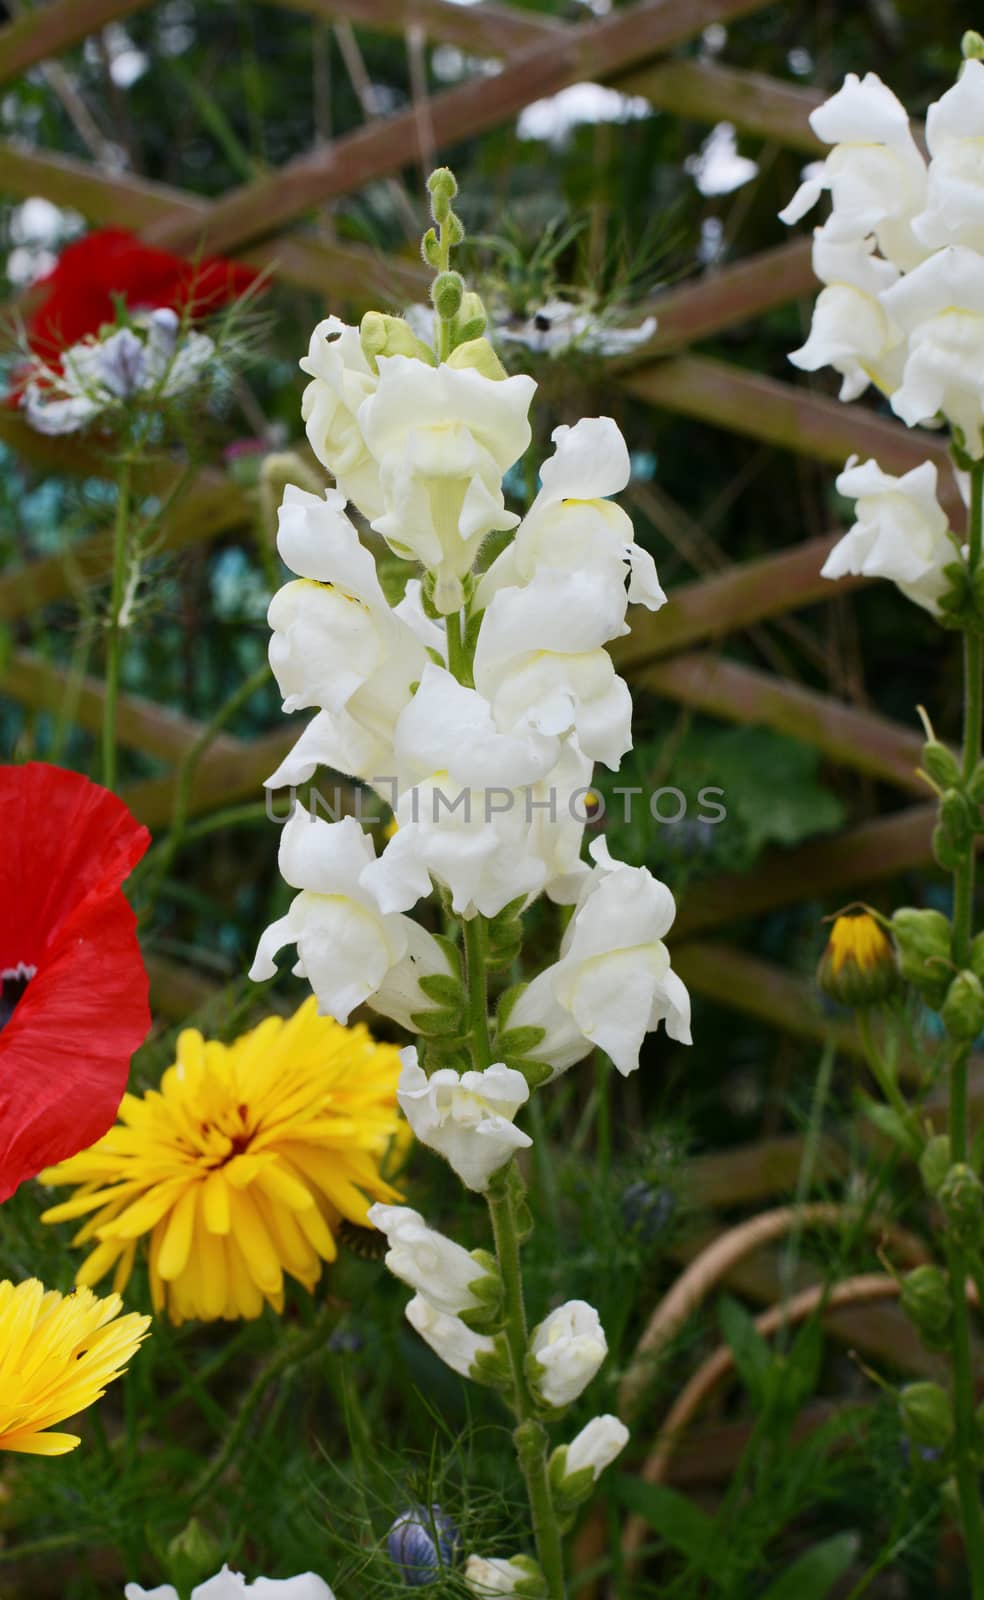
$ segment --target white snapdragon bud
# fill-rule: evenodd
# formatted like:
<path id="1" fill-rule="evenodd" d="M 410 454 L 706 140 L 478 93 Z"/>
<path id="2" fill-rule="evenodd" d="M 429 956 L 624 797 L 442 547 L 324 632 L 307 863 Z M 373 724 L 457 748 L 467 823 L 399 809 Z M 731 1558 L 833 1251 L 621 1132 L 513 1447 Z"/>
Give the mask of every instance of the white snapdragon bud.
<path id="1" fill-rule="evenodd" d="M 630 693 L 603 646 L 624 632 L 625 589 L 600 587 L 590 572 L 538 570 L 526 585 L 499 590 L 482 618 L 474 659 L 475 686 L 489 701 L 497 727 L 510 732 L 533 730 L 547 736 L 575 735 L 582 753 L 617 770 L 623 755 L 632 747 Z"/>
<path id="2" fill-rule="evenodd" d="M 913 231 L 928 249 L 953 244 L 966 245 L 984 254 L 984 169 L 980 155 L 984 133 L 984 61 L 972 59 L 964 63 L 958 82 L 928 109 L 926 124 L 927 143 L 931 156 L 926 207 L 913 221 Z"/>
<path id="3" fill-rule="evenodd" d="M 301 576 L 275 593 L 269 608 L 271 664 L 288 711 L 316 706 L 320 711 L 267 783 L 270 788 L 307 781 L 319 764 L 362 779 L 391 774 L 394 728 L 428 659 L 427 651 L 444 648 L 444 631 L 424 619 L 413 591 L 395 610 L 385 600 L 371 553 L 363 547 L 345 509 L 344 494 L 334 490 L 321 497 L 288 485 L 280 510 L 278 548 L 286 564 Z"/>
<path id="4" fill-rule="evenodd" d="M 501 1362 L 500 1344 L 495 1336 L 474 1332 L 459 1318 L 440 1311 L 423 1294 L 417 1294 L 405 1307 L 407 1321 L 441 1360 L 460 1376 L 481 1382 L 490 1382 Z"/>
<path id="5" fill-rule="evenodd" d="M 437 1070 L 428 1077 L 418 1063 L 416 1049 L 412 1046 L 401 1051 L 402 1070 L 397 1092 L 398 1101 L 417 1139 L 444 1157 L 468 1189 L 485 1192 L 493 1176 L 517 1150 L 530 1147 L 533 1140 L 514 1125 L 513 1117 L 529 1097 L 529 1088 L 522 1074 L 497 1062 L 482 1071 L 469 1071 L 460 1075 L 450 1067 Z"/>
<path id="6" fill-rule="evenodd" d="M 414 1016 L 435 1007 L 419 988 L 420 980 L 429 977 L 457 978 L 444 947 L 418 923 L 401 914 L 385 913 L 360 880 L 363 870 L 374 857 L 372 841 L 353 817 L 331 824 L 315 818 L 298 804 L 283 829 L 279 855 L 280 873 L 290 886 L 300 890 L 286 914 L 263 932 L 249 976 L 259 982 L 276 974 L 275 955 L 285 944 L 297 944 L 298 960 L 292 971 L 309 979 L 321 1011 L 344 1023 L 353 1009 L 369 999 L 376 1010 L 412 1030 Z"/>
<path id="7" fill-rule="evenodd" d="M 957 558 L 957 549 L 949 534 L 948 518 L 937 500 L 937 467 L 926 461 L 899 478 L 883 472 L 873 459 L 862 463 L 853 456 L 835 482 L 839 493 L 856 500 L 856 522 L 830 553 L 822 569 L 822 576 L 834 579 L 850 574 L 891 579 L 910 600 L 937 615 L 939 598 L 948 585 L 942 569 Z"/>
<path id="8" fill-rule="evenodd" d="M 376 390 L 377 376 L 363 350 L 358 328 L 344 324 L 338 317 L 332 316 L 317 324 L 311 336 L 308 355 L 300 361 L 301 369 L 312 377 L 302 396 L 302 415 L 311 447 L 318 460 L 335 478 L 338 488 L 369 520 L 382 513 L 383 505 L 378 466 L 367 446 L 358 423 L 358 411 L 364 400 Z"/>
<path id="9" fill-rule="evenodd" d="M 835 148 L 806 178 L 779 218 L 790 225 L 801 219 L 817 201 L 824 189 L 830 190 L 834 209 L 828 227 L 831 236 L 851 241 L 874 233 L 882 254 L 904 271 L 921 261 L 927 252 L 913 233 L 911 221 L 924 207 L 927 183 L 925 164 L 915 142 L 904 106 L 876 74 L 869 72 L 860 81 L 855 74 L 847 74 L 842 88 L 809 116 L 810 125 L 818 137 Z"/>
<path id="10" fill-rule="evenodd" d="M 573 1402 L 594 1378 L 607 1354 L 607 1342 L 597 1311 L 585 1301 L 572 1300 L 554 1310 L 533 1330 L 527 1360 L 529 1382 L 537 1395 L 551 1407 L 564 1407 Z"/>
<path id="11" fill-rule="evenodd" d="M 843 375 L 839 398 L 845 402 L 855 399 L 872 383 L 888 394 L 901 382 L 905 353 L 900 330 L 895 326 L 878 296 L 899 279 L 898 268 L 874 254 L 874 238 L 841 239 L 830 235 L 829 224 L 814 233 L 813 266 L 817 277 L 826 285 L 815 302 L 809 337 L 804 345 L 789 355 L 790 362 L 802 370 L 815 371 L 827 365 Z"/>
<path id="12" fill-rule="evenodd" d="M 386 1267 L 398 1278 L 425 1298 L 436 1309 L 451 1317 L 487 1308 L 499 1294 L 498 1278 L 483 1261 L 437 1231 L 428 1227 L 421 1215 L 410 1208 L 376 1203 L 368 1210 L 369 1221 L 388 1237 L 389 1249 L 385 1258 Z"/>
<path id="13" fill-rule="evenodd" d="M 272 1579 L 261 1577 L 250 1583 L 240 1574 L 224 1566 L 220 1572 L 192 1590 L 191 1600 L 334 1600 L 333 1592 L 321 1578 L 310 1572 L 288 1579 Z M 157 1586 L 150 1592 L 135 1583 L 128 1583 L 124 1590 L 125 1600 L 180 1600 L 177 1591 L 172 1585 Z"/>
<path id="14" fill-rule="evenodd" d="M 655 611 L 666 602 L 651 555 L 635 543 L 630 517 L 607 497 L 624 490 L 632 474 L 628 449 L 617 424 L 609 417 L 584 418 L 572 427 L 560 426 L 552 432 L 556 452 L 540 469 L 541 488 L 516 533 L 514 540 L 483 575 L 477 590 L 477 602 L 484 609 L 500 589 L 525 585 L 543 568 L 590 575 L 596 587 L 614 591 L 617 603 L 626 599 Z"/>
<path id="15" fill-rule="evenodd" d="M 359 410 L 359 423 L 368 447 L 379 466 L 385 509 L 371 520 L 398 556 L 419 560 L 436 577 L 435 604 L 445 613 L 458 609 L 462 600 L 461 580 L 470 569 L 482 540 L 491 530 L 513 528 L 519 519 L 505 509 L 501 484 L 503 473 L 527 448 L 531 435 L 527 414 L 536 383 L 526 376 L 492 378 L 466 364 L 468 347 L 463 346 L 437 368 L 401 355 L 379 358 L 379 385 Z"/>
<path id="16" fill-rule="evenodd" d="M 979 460 L 984 454 L 984 257 L 963 244 L 941 249 L 881 294 L 882 303 L 892 318 L 908 336 L 908 350 L 902 384 L 891 397 L 892 408 L 910 426 L 933 419 L 941 411 L 961 432 L 968 455 Z"/>
<path id="17" fill-rule="evenodd" d="M 508 1036 L 515 1029 L 542 1028 L 542 1041 L 521 1053 L 551 1066 L 556 1076 L 587 1055 L 594 1044 L 605 1050 L 623 1076 L 637 1069 L 644 1035 L 663 1022 L 671 1039 L 690 1044 L 690 997 L 681 979 L 673 972 L 664 939 L 675 917 L 675 904 L 669 889 L 646 870 L 612 860 L 605 840 L 599 837 L 589 846 L 595 869 L 583 882 L 576 909 L 562 941 L 559 960 L 539 974 L 519 996 L 509 1013 L 503 1047 L 509 1055 Z"/>
<path id="18" fill-rule="evenodd" d="M 589 1469 L 595 1482 L 601 1474 L 621 1453 L 629 1439 L 629 1429 L 617 1418 L 609 1413 L 593 1419 L 580 1431 L 566 1448 L 564 1467 L 566 1475 L 571 1476 Z"/>
<path id="19" fill-rule="evenodd" d="M 486 1558 L 473 1554 L 466 1561 L 463 1578 L 466 1587 L 481 1600 L 498 1595 L 532 1596 L 543 1594 L 543 1574 L 537 1563 L 527 1556 L 518 1556 L 508 1559 L 492 1557 Z"/>

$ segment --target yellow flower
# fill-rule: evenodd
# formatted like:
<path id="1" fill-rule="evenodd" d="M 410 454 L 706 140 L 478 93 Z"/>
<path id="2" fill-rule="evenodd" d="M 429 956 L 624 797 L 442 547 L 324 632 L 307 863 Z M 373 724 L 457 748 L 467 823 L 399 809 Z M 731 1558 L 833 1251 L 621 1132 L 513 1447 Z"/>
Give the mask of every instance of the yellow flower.
<path id="1" fill-rule="evenodd" d="M 865 912 L 859 914 L 841 915 L 836 918 L 818 968 L 818 982 L 825 993 L 842 1004 L 854 1006 L 876 1003 L 888 997 L 898 987 L 899 975 L 893 946 L 873 916 Z"/>
<path id="2" fill-rule="evenodd" d="M 149 1234 L 149 1271 L 154 1309 L 167 1309 L 172 1321 L 256 1318 L 266 1302 L 281 1311 L 285 1271 L 311 1290 L 337 1251 L 334 1233 L 342 1219 L 366 1226 L 370 1201 L 400 1197 L 381 1175 L 380 1164 L 397 1129 L 398 1048 L 375 1042 L 364 1026 L 347 1028 L 319 1014 L 312 996 L 289 1021 L 272 1016 L 228 1047 L 187 1029 L 178 1038 L 176 1063 L 165 1072 L 159 1090 L 123 1098 L 119 1122 L 94 1147 L 40 1174 L 46 1184 L 81 1184 L 77 1195 L 45 1212 L 42 1220 L 54 1223 L 91 1214 L 74 1243 L 96 1242 L 75 1281 L 94 1285 L 113 1269 L 117 1291 L 128 1283 L 139 1238 Z"/>
<path id="3" fill-rule="evenodd" d="M 118 1294 L 101 1299 L 85 1287 L 68 1296 L 46 1289 L 36 1278 L 15 1285 L 8 1280 L 0 1281 L 0 1449 L 42 1455 L 64 1454 L 80 1444 L 78 1435 L 47 1431 L 51 1424 L 76 1415 L 100 1398 L 108 1384 L 120 1375 L 148 1332 L 150 1318 L 135 1314 L 119 1315 L 122 1303 Z"/>

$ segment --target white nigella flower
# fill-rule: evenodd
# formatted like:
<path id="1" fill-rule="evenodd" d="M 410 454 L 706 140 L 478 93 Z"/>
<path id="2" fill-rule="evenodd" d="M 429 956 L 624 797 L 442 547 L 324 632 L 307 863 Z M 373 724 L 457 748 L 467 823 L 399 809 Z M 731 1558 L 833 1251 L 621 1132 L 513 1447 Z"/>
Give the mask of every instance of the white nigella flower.
<path id="1" fill-rule="evenodd" d="M 554 455 L 540 468 L 541 489 L 516 532 L 514 540 L 481 578 L 477 594 L 478 603 L 485 608 L 500 589 L 529 583 L 540 568 L 590 575 L 596 584 L 624 596 L 628 578 L 627 600 L 656 610 L 666 602 L 652 557 L 634 542 L 634 531 L 629 516 L 608 498 L 626 488 L 631 474 L 629 452 L 617 424 L 610 417 L 584 418 L 572 427 L 560 426 L 553 431 Z"/>
<path id="2" fill-rule="evenodd" d="M 481 1600 L 485 1597 L 516 1594 L 520 1585 L 524 1585 L 527 1592 L 532 1593 L 543 1584 L 543 1577 L 536 1564 L 529 1557 L 519 1556 L 508 1559 L 492 1557 L 487 1559 L 475 1554 L 468 1556 L 463 1573 L 464 1585 Z"/>
<path id="3" fill-rule="evenodd" d="M 826 285 L 815 302 L 810 334 L 805 344 L 788 357 L 793 365 L 810 372 L 829 365 L 842 375 L 840 399 L 847 402 L 856 398 L 872 383 L 888 394 L 901 382 L 905 353 L 901 335 L 878 296 L 899 279 L 898 268 L 874 254 L 873 237 L 846 239 L 831 236 L 829 225 L 814 232 L 813 265 L 817 277 Z"/>
<path id="4" fill-rule="evenodd" d="M 658 324 L 651 315 L 634 327 L 617 326 L 611 319 L 592 310 L 589 306 L 554 297 L 545 302 L 522 322 L 516 324 L 508 313 L 495 319 L 498 333 L 502 340 L 522 344 L 532 351 L 558 357 L 574 349 L 590 355 L 613 357 L 629 353 L 652 338 Z"/>
<path id="5" fill-rule="evenodd" d="M 310 1572 L 288 1579 L 270 1579 L 262 1577 L 250 1583 L 240 1574 L 224 1566 L 220 1573 L 194 1588 L 189 1600 L 243 1600 L 244 1596 L 256 1600 L 334 1600 L 333 1592 L 321 1578 Z M 135 1583 L 128 1583 L 124 1590 L 125 1600 L 179 1600 L 177 1590 L 168 1583 L 148 1591 Z"/>
<path id="6" fill-rule="evenodd" d="M 957 558 L 957 550 L 949 534 L 948 518 L 937 500 L 937 467 L 926 461 L 899 478 L 883 472 L 873 459 L 862 463 L 853 456 L 835 483 L 840 493 L 857 501 L 855 524 L 830 552 L 821 575 L 833 579 L 849 574 L 887 578 L 895 582 L 908 598 L 937 615 L 939 598 L 947 585 L 942 569 Z"/>
<path id="7" fill-rule="evenodd" d="M 413 1014 L 434 1008 L 419 988 L 419 979 L 430 975 L 454 976 L 444 949 L 421 925 L 400 913 L 384 913 L 361 879 L 365 868 L 374 858 L 372 842 L 352 816 L 332 824 L 314 818 L 298 804 L 282 830 L 279 858 L 281 875 L 298 893 L 285 916 L 269 926 L 261 936 L 249 976 L 258 982 L 275 976 L 274 956 L 286 944 L 296 944 L 298 957 L 293 973 L 308 977 L 322 1012 L 345 1024 L 351 1011 L 368 999 L 377 1010 L 411 1030 Z"/>
<path id="8" fill-rule="evenodd" d="M 984 254 L 984 164 L 981 153 L 984 140 L 984 61 L 967 59 L 956 84 L 928 109 L 926 128 L 930 160 L 926 208 L 913 220 L 913 231 L 925 246 L 934 248 L 950 244 L 966 245 Z"/>
<path id="9" fill-rule="evenodd" d="M 478 1357 L 495 1357 L 497 1346 L 494 1337 L 473 1332 L 457 1317 L 443 1313 L 421 1294 L 417 1294 L 405 1307 L 406 1318 L 415 1330 L 446 1365 L 463 1377 L 475 1377 L 475 1364 Z"/>
<path id="10" fill-rule="evenodd" d="M 398 1278 L 421 1295 L 437 1310 L 449 1316 L 457 1316 L 482 1306 L 482 1297 L 474 1292 L 475 1283 L 489 1276 L 486 1268 L 461 1246 L 427 1225 L 421 1215 L 410 1208 L 376 1203 L 369 1210 L 369 1222 L 387 1236 L 389 1247 L 385 1260 L 387 1268 Z"/>
<path id="11" fill-rule="evenodd" d="M 493 1175 L 518 1151 L 531 1145 L 533 1140 L 514 1125 L 513 1117 L 529 1097 L 529 1087 L 521 1073 L 496 1062 L 484 1070 L 460 1074 L 450 1068 L 440 1068 L 428 1077 L 418 1063 L 416 1049 L 411 1046 L 401 1052 L 403 1066 L 397 1092 L 398 1101 L 417 1139 L 444 1157 L 469 1190 L 485 1192 Z"/>
<path id="12" fill-rule="evenodd" d="M 629 1431 L 617 1417 L 607 1414 L 592 1419 L 575 1437 L 566 1450 L 565 1471 L 569 1476 L 589 1468 L 592 1472 L 595 1480 L 621 1453 L 629 1439 Z"/>
<path id="13" fill-rule="evenodd" d="M 329 491 L 324 498 L 288 485 L 280 512 L 278 548 L 286 564 L 301 576 L 276 592 L 269 608 L 271 662 L 287 711 L 316 706 L 320 710 L 287 758 L 267 781 L 269 788 L 306 781 L 319 764 L 362 779 L 391 774 L 394 728 L 428 659 L 427 650 L 444 648 L 444 632 L 424 618 L 413 591 L 395 610 L 389 606 L 381 589 L 372 555 L 362 544 L 344 509 L 346 500 L 340 491 Z"/>
<path id="14" fill-rule="evenodd" d="M 888 314 L 908 336 L 908 351 L 902 383 L 891 398 L 892 408 L 909 425 L 932 420 L 940 411 L 961 431 L 967 454 L 978 460 L 984 453 L 984 257 L 965 245 L 942 248 L 880 295 Z"/>
<path id="15" fill-rule="evenodd" d="M 464 344 L 436 368 L 403 354 L 378 358 L 379 385 L 359 409 L 359 423 L 368 448 L 379 466 L 385 510 L 371 521 L 398 555 L 419 561 L 436 576 L 435 603 L 442 612 L 458 610 L 462 599 L 461 578 L 469 571 L 482 539 L 492 530 L 513 528 L 519 519 L 505 509 L 501 484 L 503 473 L 526 451 L 531 435 L 527 414 L 536 383 L 526 376 L 490 377 L 469 364 L 473 348 Z"/>
<path id="16" fill-rule="evenodd" d="M 573 1402 L 594 1378 L 607 1354 L 607 1342 L 597 1311 L 585 1301 L 572 1300 L 555 1309 L 532 1331 L 528 1361 L 531 1385 L 546 1403 L 555 1407 L 563 1407 Z"/>
<path id="17" fill-rule="evenodd" d="M 562 941 L 559 960 L 537 976 L 521 994 L 507 1017 L 509 1030 L 532 1026 L 545 1029 L 543 1041 L 527 1054 L 552 1066 L 555 1077 L 586 1055 L 594 1044 L 606 1051 L 623 1076 L 637 1069 L 644 1035 L 663 1021 L 670 1038 L 690 1044 L 690 1000 L 685 986 L 672 969 L 664 938 L 674 920 L 675 906 L 671 892 L 645 868 L 636 868 L 611 860 L 605 839 L 599 837 L 589 846 L 595 869 L 583 881 L 576 909 Z"/>
<path id="18" fill-rule="evenodd" d="M 337 316 L 331 316 L 316 325 L 310 340 L 308 355 L 300 361 L 301 369 L 311 377 L 302 397 L 302 416 L 311 448 L 322 465 L 334 476 L 339 490 L 370 520 L 382 514 L 384 507 L 378 465 L 367 446 L 358 423 L 359 407 L 376 389 L 377 376 L 363 350 L 359 330 L 342 322 Z"/>
<path id="19" fill-rule="evenodd" d="M 810 125 L 820 139 L 835 147 L 815 173 L 807 177 L 780 216 L 788 225 L 800 220 L 817 201 L 824 189 L 830 190 L 834 210 L 828 227 L 832 236 L 851 241 L 874 233 L 882 254 L 904 271 L 913 266 L 927 253 L 912 231 L 912 219 L 924 208 L 927 182 L 925 164 L 914 141 L 905 107 L 875 73 L 870 72 L 861 80 L 854 74 L 848 74 L 841 89 L 810 115 Z"/>
<path id="20" fill-rule="evenodd" d="M 631 748 L 631 696 L 603 645 L 624 632 L 625 589 L 600 586 L 591 572 L 538 570 L 526 585 L 498 590 L 482 619 L 474 660 L 475 685 L 490 703 L 497 727 L 512 733 L 530 729 L 547 736 L 575 735 L 582 753 L 617 770 L 622 756 Z"/>

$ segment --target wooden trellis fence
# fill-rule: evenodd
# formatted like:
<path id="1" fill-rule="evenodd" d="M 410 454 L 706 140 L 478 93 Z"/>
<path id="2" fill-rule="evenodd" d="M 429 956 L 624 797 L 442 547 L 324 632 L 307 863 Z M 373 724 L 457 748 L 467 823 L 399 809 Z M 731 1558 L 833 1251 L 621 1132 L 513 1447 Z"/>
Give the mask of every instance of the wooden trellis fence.
<path id="1" fill-rule="evenodd" d="M 443 0 L 274 0 L 282 7 L 320 19 L 447 43 L 502 63 L 499 73 L 465 83 L 324 144 L 214 201 L 57 155 L 0 143 L 0 184 L 8 195 L 42 195 L 80 211 L 94 224 L 120 222 L 168 248 L 231 252 L 284 280 L 360 309 L 383 298 L 397 305 L 424 290 L 428 275 L 410 259 L 382 259 L 364 248 L 323 242 L 297 226 L 311 210 L 502 124 L 528 104 L 583 79 L 602 80 L 694 121 L 731 121 L 745 133 L 815 156 L 820 150 L 806 119 L 821 95 L 764 76 L 670 55 L 712 22 L 727 22 L 764 8 L 762 0 L 644 0 L 599 20 L 567 25 L 487 0 L 465 7 Z M 933 812 L 915 775 L 920 741 L 913 729 L 720 656 L 713 647 L 729 635 L 832 597 L 819 572 L 832 534 L 687 584 L 656 619 L 642 612 L 616 657 L 632 681 L 668 700 L 729 720 L 792 732 L 838 762 L 893 785 L 913 802 L 893 815 L 761 860 L 753 872 L 692 887 L 678 917 L 674 963 L 692 988 L 801 1036 L 821 1038 L 827 1027 L 807 986 L 781 970 L 710 937 L 732 922 L 814 895 L 826 897 L 929 862 Z M 944 448 L 856 405 L 848 411 L 804 385 L 767 378 L 699 353 L 700 342 L 812 291 L 809 243 L 798 239 L 659 295 L 648 306 L 660 323 L 650 344 L 620 363 L 613 376 L 635 400 L 838 466 L 853 452 L 875 455 L 886 470 L 902 472 Z M 0 83 L 49 60 L 104 26 L 150 7 L 152 0 L 53 0 L 0 29 Z M 135 785 L 125 798 L 151 827 L 167 827 L 174 801 L 176 767 L 203 730 L 191 720 L 137 696 L 124 695 L 119 710 L 120 738 L 170 765 L 166 776 Z M 296 738 L 296 725 L 282 723 L 256 742 L 218 735 L 197 766 L 190 807 L 197 814 L 256 794 L 262 780 Z M 93 537 L 65 553 L 0 573 L 0 619 L 13 620 L 106 577 L 109 542 Z M 164 548 L 174 551 L 246 525 L 253 515 L 248 497 L 219 471 L 203 470 L 160 532 Z M 799 1154 L 796 1140 L 784 1140 L 734 1158 L 711 1157 L 702 1168 L 709 1193 L 729 1203 L 760 1199 L 788 1182 Z M 43 439 L 8 411 L 0 414 L 0 439 L 41 467 L 92 474 L 99 466 L 77 446 Z M 62 673 L 27 650 L 16 649 L 6 669 L 0 692 L 35 709 L 57 703 L 66 683 Z M 208 985 L 197 975 L 159 960 L 154 967 L 159 1008 L 178 1017 L 208 994 Z M 871 1349 L 905 1337 L 894 1311 L 837 1312 L 849 1336 Z M 77 720 L 98 729 L 103 687 L 93 678 L 80 687 Z M 775 1290 L 774 1269 L 746 1270 L 746 1291 L 767 1296 Z M 976 1074 L 973 1096 L 984 1112 L 984 1075 Z"/>

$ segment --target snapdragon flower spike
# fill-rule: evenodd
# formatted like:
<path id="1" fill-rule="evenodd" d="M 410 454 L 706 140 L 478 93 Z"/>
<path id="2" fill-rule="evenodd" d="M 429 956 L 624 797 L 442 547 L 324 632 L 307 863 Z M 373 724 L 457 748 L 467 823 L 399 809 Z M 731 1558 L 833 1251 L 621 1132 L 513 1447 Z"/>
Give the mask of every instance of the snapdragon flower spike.
<path id="1" fill-rule="evenodd" d="M 454 1566 L 462 1551 L 459 1530 L 438 1504 L 428 1507 L 417 1505 L 403 1512 L 395 1520 L 387 1536 L 387 1552 L 409 1586 L 422 1586 L 432 1583 L 435 1574 Z"/>

